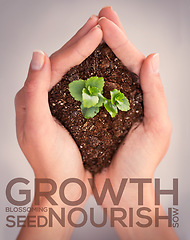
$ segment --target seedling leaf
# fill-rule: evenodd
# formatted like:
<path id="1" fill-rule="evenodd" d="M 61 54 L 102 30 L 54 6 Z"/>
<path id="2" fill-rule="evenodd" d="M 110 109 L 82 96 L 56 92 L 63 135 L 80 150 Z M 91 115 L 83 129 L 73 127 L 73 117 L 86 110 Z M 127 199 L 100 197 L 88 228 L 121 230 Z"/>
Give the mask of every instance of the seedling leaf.
<path id="1" fill-rule="evenodd" d="M 122 101 L 124 102 L 120 103 L 118 101 L 116 102 L 116 106 L 117 106 L 119 110 L 123 111 L 127 111 L 130 110 L 130 105 L 129 101 L 125 96 L 123 100 Z"/>
<path id="2" fill-rule="evenodd" d="M 89 108 L 94 106 L 98 103 L 99 99 L 98 96 L 93 96 L 89 95 L 89 91 L 88 93 L 87 89 L 84 88 L 82 91 L 82 101 L 83 105 L 85 108 Z"/>
<path id="3" fill-rule="evenodd" d="M 99 93 L 99 89 L 96 87 L 94 87 L 88 86 L 88 90 L 90 94 L 91 95 L 95 96 Z"/>
<path id="4" fill-rule="evenodd" d="M 81 111 L 83 115 L 86 119 L 91 118 L 92 118 L 99 112 L 99 108 L 103 105 L 109 113 L 110 113 L 111 117 L 115 117 L 118 112 L 118 109 L 122 111 L 127 111 L 130 109 L 130 105 L 128 100 L 123 93 L 116 89 L 110 91 L 111 99 L 108 99 L 103 96 L 104 78 L 95 76 L 91 77 L 86 80 L 79 79 L 79 80 L 71 82 L 69 85 L 69 90 L 71 94 L 74 99 L 81 102 Z"/>
<path id="5" fill-rule="evenodd" d="M 85 86 L 88 90 L 88 86 L 92 87 L 96 87 L 99 91 L 100 93 L 103 89 L 104 85 L 105 81 L 104 83 L 104 79 L 103 77 L 99 77 L 95 76 L 96 77 L 90 77 L 90 78 L 86 80 L 85 85 Z"/>
<path id="6" fill-rule="evenodd" d="M 111 103 L 111 100 L 106 100 L 104 104 L 104 106 L 106 109 L 110 114 L 112 118 L 116 116 L 117 112 L 118 112 L 117 107 L 116 105 Z"/>
<path id="7" fill-rule="evenodd" d="M 69 86 L 69 90 L 71 95 L 74 99 L 78 101 L 82 101 L 82 91 L 85 86 L 85 81 L 81 79 L 77 80 L 76 80 L 70 83 Z"/>
<path id="8" fill-rule="evenodd" d="M 83 115 L 86 119 L 93 118 L 96 114 L 97 116 L 97 114 L 99 111 L 99 107 L 94 107 L 86 108 L 82 105 L 84 104 L 81 104 L 81 111 Z"/>

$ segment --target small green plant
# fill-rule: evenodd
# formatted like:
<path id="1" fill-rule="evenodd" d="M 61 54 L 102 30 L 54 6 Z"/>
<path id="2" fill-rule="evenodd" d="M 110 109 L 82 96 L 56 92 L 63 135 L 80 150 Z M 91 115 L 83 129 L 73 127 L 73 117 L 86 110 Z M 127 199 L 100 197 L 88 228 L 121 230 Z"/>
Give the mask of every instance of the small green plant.
<path id="1" fill-rule="evenodd" d="M 115 117 L 118 112 L 118 109 L 122 111 L 127 111 L 130 109 L 130 105 L 128 99 L 119 90 L 115 89 L 111 91 L 110 90 L 111 99 L 108 99 L 103 96 L 103 90 L 104 84 L 105 82 L 103 77 L 99 77 L 95 76 L 96 77 L 90 77 L 89 79 L 85 80 L 80 79 L 72 82 L 69 85 L 69 90 L 72 97 L 76 100 L 81 102 L 81 111 L 83 115 L 86 119 L 91 118 L 92 118 L 99 112 L 99 108 L 104 105 L 104 106 L 109 113 L 110 113 L 111 117 Z"/>

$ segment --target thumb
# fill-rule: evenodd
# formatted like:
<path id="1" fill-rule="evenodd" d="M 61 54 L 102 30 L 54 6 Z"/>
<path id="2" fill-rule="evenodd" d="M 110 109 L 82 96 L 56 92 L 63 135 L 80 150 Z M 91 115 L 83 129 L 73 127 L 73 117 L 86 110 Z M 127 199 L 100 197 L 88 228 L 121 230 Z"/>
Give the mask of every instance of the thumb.
<path id="1" fill-rule="evenodd" d="M 164 92 L 163 86 L 160 78 L 159 69 L 159 54 L 150 54 L 144 61 L 140 72 L 141 86 L 143 91 L 144 113 L 144 125 L 149 127 L 152 126 L 158 130 L 160 129 L 161 130 L 165 129 L 169 127 L 170 121 L 168 116 L 167 101 Z"/>
<path id="2" fill-rule="evenodd" d="M 28 74 L 24 87 L 24 95 L 26 110 L 26 121 L 36 125 L 36 123 L 40 123 L 39 124 L 43 123 L 44 119 L 46 119 L 51 116 L 51 115 L 48 102 L 48 91 L 50 86 L 51 74 L 51 68 L 50 61 L 48 57 L 44 52 L 40 51 L 34 51 L 33 54 Z"/>

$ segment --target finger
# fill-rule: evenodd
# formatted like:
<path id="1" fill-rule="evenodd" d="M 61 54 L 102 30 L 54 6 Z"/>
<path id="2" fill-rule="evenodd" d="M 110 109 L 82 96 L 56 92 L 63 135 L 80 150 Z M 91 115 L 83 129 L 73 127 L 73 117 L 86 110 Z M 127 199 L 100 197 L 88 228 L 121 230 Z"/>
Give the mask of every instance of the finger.
<path id="1" fill-rule="evenodd" d="M 105 17 L 113 22 L 124 32 L 124 30 L 120 20 L 117 14 L 112 8 L 111 6 L 108 6 L 103 8 L 102 7 L 101 11 L 100 11 L 98 16 L 100 17 L 98 18 Z"/>
<path id="2" fill-rule="evenodd" d="M 27 122 L 31 125 L 36 125 L 41 124 L 42 127 L 45 118 L 47 120 L 51 117 L 51 115 L 48 102 L 48 92 L 50 84 L 51 76 L 51 67 L 50 62 L 48 56 L 41 51 L 34 51 L 29 70 L 28 76 L 25 83 L 24 88 L 24 92 L 26 111 L 26 122 Z"/>
<path id="3" fill-rule="evenodd" d="M 91 29 L 97 25 L 98 21 L 98 17 L 96 15 L 92 15 L 87 21 L 81 29 L 79 29 L 79 30 L 65 45 L 56 52 L 56 54 L 58 54 L 66 48 L 69 47 L 75 43 L 81 38 L 87 34 Z"/>
<path id="4" fill-rule="evenodd" d="M 163 86 L 160 78 L 159 69 L 159 54 L 150 54 L 145 60 L 142 66 L 141 72 L 140 73 L 141 85 L 143 92 L 144 114 L 144 125 L 150 127 L 148 126 L 153 126 L 157 129 L 163 129 L 167 128 L 166 124 L 167 125 L 169 121 L 167 105 L 167 101 L 164 92 Z"/>
<path id="5" fill-rule="evenodd" d="M 92 15 L 84 25 L 69 41 L 61 48 L 50 56 L 51 63 L 52 65 L 52 82 L 51 87 L 55 85 L 58 80 L 56 80 L 57 76 L 57 69 L 54 69 L 60 54 L 64 53 L 65 50 L 73 45 L 87 34 L 90 30 L 96 26 L 98 22 L 98 18 L 96 15 Z M 60 73 L 59 75 L 58 73 L 59 81 L 60 79 Z M 64 69 L 61 69 L 61 75 L 63 70 Z M 59 69 L 58 72 L 59 73 Z"/>
<path id="6" fill-rule="evenodd" d="M 103 33 L 103 37 L 105 41 L 116 55 L 128 69 L 139 75 L 140 70 L 142 63 L 144 59 L 144 55 L 129 41 L 125 33 L 114 23 L 108 19 L 104 17 L 100 19 L 99 18 L 99 23 L 102 29 Z"/>
<path id="7" fill-rule="evenodd" d="M 90 30 L 86 35 L 81 38 L 71 46 L 65 49 L 58 55 L 55 58 L 51 59 L 52 73 L 52 77 L 51 84 L 50 88 L 54 86 L 57 82 L 61 80 L 62 76 L 72 67 L 79 64 L 87 58 L 96 48 L 100 43 L 102 39 L 103 34 L 101 29 L 97 26 L 96 26 Z"/>

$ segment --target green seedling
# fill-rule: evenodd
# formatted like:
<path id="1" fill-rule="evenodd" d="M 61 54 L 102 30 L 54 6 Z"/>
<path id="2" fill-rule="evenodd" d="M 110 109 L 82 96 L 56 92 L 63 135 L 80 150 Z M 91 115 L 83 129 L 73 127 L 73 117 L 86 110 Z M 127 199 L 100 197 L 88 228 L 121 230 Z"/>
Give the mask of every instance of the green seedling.
<path id="1" fill-rule="evenodd" d="M 69 90 L 72 97 L 76 100 L 81 102 L 81 111 L 83 115 L 86 119 L 91 118 L 92 118 L 99 112 L 99 108 L 103 106 L 104 104 L 104 106 L 109 113 L 110 113 L 111 117 L 115 117 L 118 112 L 118 109 L 122 111 L 127 111 L 130 109 L 130 105 L 128 99 L 119 90 L 115 89 L 111 91 L 110 90 L 111 99 L 108 99 L 103 96 L 103 90 L 104 84 L 105 82 L 103 77 L 99 77 L 95 76 L 96 77 L 90 77 L 89 79 L 85 80 L 80 79 L 72 82 L 69 85 Z"/>

